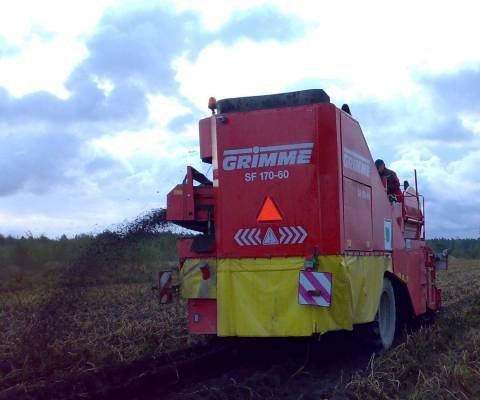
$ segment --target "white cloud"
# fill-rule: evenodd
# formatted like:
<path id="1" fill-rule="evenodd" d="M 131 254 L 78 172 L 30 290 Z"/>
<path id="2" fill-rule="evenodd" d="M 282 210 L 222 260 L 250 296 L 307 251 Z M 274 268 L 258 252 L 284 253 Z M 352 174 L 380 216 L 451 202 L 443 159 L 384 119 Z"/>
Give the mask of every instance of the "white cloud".
<path id="1" fill-rule="evenodd" d="M 215 31 L 222 27 L 228 20 L 234 12 L 239 11 L 246 10 L 268 4 L 277 4 L 271 1 L 262 0 L 222 1 L 221 6 L 217 0 L 204 0 L 200 2 L 196 0 L 171 0 L 170 3 L 178 12 L 187 11 L 193 11 L 201 16 L 205 29 L 212 31 Z"/>
<path id="2" fill-rule="evenodd" d="M 359 2 L 351 1 L 336 2 L 286 1 L 267 2 L 292 15 L 298 15 L 314 24 L 302 39 L 290 44 L 241 42 L 232 47 L 225 47 L 217 42 L 204 49 L 197 60 L 179 59 L 176 63 L 178 71 L 177 78 L 182 86 L 182 93 L 194 101 L 197 106 L 204 106 L 206 93 L 214 93 L 220 98 L 225 94 L 232 96 L 280 91 L 298 82 L 312 80 L 327 82 L 333 97 L 355 100 L 370 98 L 385 101 L 392 100 L 400 96 L 410 96 L 419 90 L 413 78 L 420 73 L 437 73 L 455 70 L 463 66 L 479 62 L 478 41 L 480 26 L 476 21 L 480 7 L 476 3 L 460 1 L 455 3 L 421 2 L 408 1 L 396 4 L 380 1 Z M 201 2 L 181 1 L 179 8 L 185 9 L 189 8 L 201 13 L 206 25 L 219 27 L 233 11 L 249 7 L 249 2 L 228 2 L 219 9 L 217 2 Z"/>
<path id="3" fill-rule="evenodd" d="M 45 90 L 63 98 L 67 97 L 68 93 L 63 85 L 73 68 L 86 56 L 87 52 L 84 44 L 85 36 L 91 33 L 105 9 L 111 4 L 114 0 L 84 1 L 75 3 L 58 0 L 47 0 L 39 2 L 24 0 L 5 3 L 0 6 L 0 35 L 12 46 L 19 50 L 8 56 L 0 58 L 0 85 L 6 88 L 15 96 L 19 97 L 36 91 Z"/>
<path id="4" fill-rule="evenodd" d="M 480 114 L 469 114 L 462 113 L 459 117 L 464 127 L 470 130 L 475 133 L 478 137 L 480 139 Z M 480 145 L 480 140 L 478 144 Z"/>
<path id="5" fill-rule="evenodd" d="M 19 232 L 24 225 L 37 232 L 86 232 L 98 222 L 103 226 L 165 203 L 165 193 L 183 176 L 187 163 L 206 171 L 209 165 L 201 165 L 199 160 L 197 123 L 188 121 L 189 114 L 207 113 L 208 96 L 223 98 L 323 87 L 337 105 L 344 102 L 362 104 L 373 114 L 360 120 L 373 151 L 389 155 L 393 166 L 404 177 L 409 178 L 414 167 L 419 170 L 421 188 L 426 190 L 433 232 L 468 232 L 450 217 L 442 217 L 441 203 L 453 211 L 467 206 L 473 209 L 480 190 L 471 173 L 480 162 L 480 116 L 457 110 L 437 110 L 435 100 L 417 77 L 448 72 L 479 65 L 478 41 L 480 26 L 477 22 L 479 5 L 462 0 L 452 3 L 406 1 L 394 4 L 382 1 L 311 2 L 306 0 L 288 1 L 216 1 L 173 0 L 160 5 L 178 11 L 190 11 L 199 16 L 207 33 L 200 39 L 194 36 L 198 29 L 198 18 L 185 15 L 168 26 L 173 16 L 165 12 L 157 19 L 144 18 L 139 25 L 134 18 L 121 22 L 113 16 L 107 24 L 118 24 L 117 29 L 105 30 L 90 49 L 97 58 L 76 76 L 75 87 L 82 94 L 72 113 L 80 108 L 94 119 L 103 117 L 97 106 L 91 107 L 90 97 L 105 95 L 117 106 L 105 110 L 117 110 L 112 122 L 105 117 L 96 139 L 84 139 L 84 157 L 71 167 L 75 180 L 70 186 L 58 186 L 40 196 L 21 192 L 1 199 L 0 222 Z M 38 2 L 22 0 L 0 7 L 0 34 L 14 50 L 0 59 L 0 88 L 5 87 L 16 97 L 43 89 L 65 99 L 69 95 L 64 85 L 72 70 L 89 56 L 86 41 L 107 8 L 121 14 L 158 6 L 161 2 L 101 0 L 77 3 L 49 0 Z M 291 41 L 242 39 L 234 30 L 229 41 L 216 36 L 234 14 L 263 4 L 278 8 L 291 17 L 302 17 L 305 23 L 305 34 Z M 149 116 L 144 124 L 144 108 L 138 108 L 139 123 L 111 130 L 108 126 L 145 99 L 145 86 Z M 438 140 L 420 135 L 443 129 L 456 129 L 456 122 L 475 137 L 463 141 L 452 138 L 445 149 L 450 132 L 439 132 Z M 116 98 L 115 91 L 127 82 L 142 81 L 138 86 L 133 85 Z M 93 90 L 82 73 L 93 75 L 100 68 L 98 76 L 92 76 Z M 168 90 L 169 97 L 151 93 L 153 85 L 156 91 Z M 117 162 L 114 167 L 102 168 L 102 162 Z M 120 46 L 130 38 L 127 55 Z M 89 129 L 83 120 L 74 130 Z M 179 35 L 166 41 L 162 33 Z M 170 76 L 172 64 L 175 69 L 175 82 Z M 172 32 L 162 32 L 164 22 Z M 136 40 L 153 46 L 137 46 Z M 125 98 L 133 99 L 124 109 Z M 256 18 L 253 23 L 262 24 L 262 18 Z M 51 113 L 64 118 L 66 113 Z M 156 36 L 149 43 L 148 34 Z M 178 83 L 180 96 L 175 97 Z M 194 43 L 189 49 L 179 48 Z"/>
<path id="6" fill-rule="evenodd" d="M 149 95 L 148 98 L 150 118 L 151 118 L 152 122 L 158 123 L 160 128 L 166 128 L 169 122 L 171 122 L 175 117 L 190 113 L 192 111 L 184 105 L 176 98 L 159 95 Z"/>
<path id="7" fill-rule="evenodd" d="M 160 95 L 148 95 L 148 103 L 150 116 L 148 124 L 150 128 L 132 131 L 123 131 L 93 139 L 92 143 L 94 150 L 121 160 L 131 167 L 130 162 L 142 157 L 153 160 L 158 159 L 167 159 L 178 163 L 194 151 L 198 155 L 196 141 L 198 134 L 196 125 L 190 126 L 183 132 L 173 132 L 168 129 L 169 123 L 177 117 L 192 112 L 189 108 L 180 103 L 178 99 Z"/>
<path id="8" fill-rule="evenodd" d="M 49 32 L 61 34 L 64 36 L 74 36 L 90 32 L 95 26 L 98 20 L 106 8 L 115 2 L 112 0 L 87 0 L 80 2 L 68 2 L 61 0 L 43 0 L 39 2 L 27 0 L 17 0 L 14 2 L 3 2 L 1 6 L 0 19 L 0 35 L 15 43 L 20 43 L 32 33 L 32 28 L 42 28 Z"/>
<path id="9" fill-rule="evenodd" d="M 390 165 L 400 176 L 407 179 L 411 185 L 414 185 L 414 168 L 418 171 L 419 193 L 425 196 L 427 230 L 429 237 L 449 236 L 447 232 L 454 233 L 462 237 L 471 237 L 477 235 L 480 222 L 480 210 L 477 205 L 480 197 L 480 183 L 477 178 L 475 172 L 480 164 L 480 151 L 476 150 L 461 155 L 461 158 L 448 162 L 443 160 L 427 147 L 421 147 L 403 146 L 399 159 Z"/>
<path id="10" fill-rule="evenodd" d="M 43 234 L 52 237 L 57 237 L 64 233 L 70 236 L 80 233 L 92 232 L 99 233 L 109 226 L 134 217 L 141 211 L 145 211 L 163 205 L 162 198 L 156 193 L 153 186 L 150 193 L 137 193 L 133 196 L 124 190 L 133 185 L 124 182 L 120 185 L 111 185 L 101 188 L 88 182 L 85 182 L 67 190 L 61 189 L 54 191 L 47 196 L 39 196 L 28 193 L 22 193 L 10 198 L 3 199 L 0 215 L 0 223 L 2 227 L 2 234 L 23 235 L 28 231 L 37 236 Z M 138 191 L 138 184 L 134 187 Z"/>
<path id="11" fill-rule="evenodd" d="M 63 84 L 70 74 L 74 66 L 78 64 L 86 55 L 87 51 L 83 44 L 75 40 L 70 40 L 60 36 L 47 43 L 38 39 L 34 39 L 28 42 L 22 49 L 20 53 L 6 58 L 0 61 L 0 86 L 6 87 L 13 96 L 20 97 L 26 94 L 38 91 L 45 90 L 61 98 L 68 98 L 68 93 Z"/>
<path id="12" fill-rule="evenodd" d="M 130 159 L 141 157 L 150 157 L 169 158 L 176 159 L 189 150 L 183 147 L 175 146 L 175 141 L 171 132 L 162 131 L 156 128 L 137 131 L 128 131 L 120 132 L 110 136 L 104 136 L 92 141 L 93 146 L 98 150 L 107 153 L 115 158 L 126 162 Z"/>

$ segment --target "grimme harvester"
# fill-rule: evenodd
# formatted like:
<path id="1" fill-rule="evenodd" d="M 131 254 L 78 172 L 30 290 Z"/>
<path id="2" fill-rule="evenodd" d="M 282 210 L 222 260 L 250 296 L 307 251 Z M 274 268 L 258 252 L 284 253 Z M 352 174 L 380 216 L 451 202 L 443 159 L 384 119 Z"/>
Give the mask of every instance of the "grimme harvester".
<path id="1" fill-rule="evenodd" d="M 213 180 L 189 166 L 184 181 L 173 189 L 167 196 L 167 220 L 202 234 L 178 240 L 179 274 L 182 296 L 188 300 L 189 329 L 191 333 L 257 337 L 304 336 L 336 330 L 352 330 L 358 323 L 370 327 L 376 343 L 384 348 L 390 347 L 395 335 L 396 323 L 402 315 L 418 316 L 439 310 L 442 292 L 435 285 L 438 258 L 425 243 L 423 206 L 416 187 L 406 189 L 398 202 L 388 198 L 384 183 L 380 178 L 359 124 L 350 114 L 334 106 L 325 91 L 316 89 L 282 94 L 226 99 L 217 102 L 212 97 L 208 105 L 213 114 L 199 122 L 200 155 L 203 162 L 212 164 Z M 160 273 L 161 302 L 169 301 L 170 272 Z"/>

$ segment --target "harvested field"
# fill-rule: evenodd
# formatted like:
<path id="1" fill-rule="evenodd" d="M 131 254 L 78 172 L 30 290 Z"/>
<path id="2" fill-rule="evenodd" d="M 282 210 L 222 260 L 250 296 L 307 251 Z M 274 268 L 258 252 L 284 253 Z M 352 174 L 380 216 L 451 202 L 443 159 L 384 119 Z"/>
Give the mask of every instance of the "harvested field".
<path id="1" fill-rule="evenodd" d="M 271 399 L 299 400 L 348 399 L 370 400 L 379 399 L 413 399 L 417 400 L 432 399 L 480 399 L 480 260 L 461 261 L 453 259 L 449 271 L 440 271 L 439 283 L 444 292 L 444 308 L 437 316 L 435 324 L 428 324 L 417 321 L 407 326 L 393 349 L 384 354 L 375 354 L 362 347 L 355 333 L 334 333 L 327 335 L 319 342 L 303 343 L 289 339 L 257 353 L 257 357 L 244 365 L 223 375 L 196 384 L 178 388 L 166 398 L 170 400 Z M 153 395 L 148 400 L 164 398 Z"/>
<path id="2" fill-rule="evenodd" d="M 355 373 L 350 382 L 338 391 L 351 398 L 360 399 L 480 399 L 480 260 L 474 260 L 452 262 L 449 271 L 440 271 L 439 276 L 439 284 L 443 291 L 444 306 L 435 323 L 421 328 L 413 334 L 407 336 L 405 341 L 388 353 L 378 357 L 372 357 L 366 369 Z"/>
<path id="3" fill-rule="evenodd" d="M 192 345 L 199 340 L 186 333 L 186 315 L 184 302 L 160 307 L 154 292 L 148 284 L 137 284 L 125 285 L 119 284 L 69 289 L 41 289 L 26 291 L 4 292 L 0 294 L 0 389 L 22 384 L 26 387 L 43 382 L 56 381 L 114 364 L 127 364 L 133 361 L 156 357 L 163 353 Z"/>
<path id="4" fill-rule="evenodd" d="M 440 285 L 444 292 L 444 307 L 435 324 L 416 328 L 385 355 L 371 354 L 362 349 L 356 349 L 355 342 L 342 335 L 329 337 L 325 345 L 315 346 L 288 339 L 280 344 L 274 344 L 256 356 L 214 377 L 202 377 L 200 382 L 190 379 L 171 388 L 168 396 L 154 391 L 141 397 L 147 399 L 171 398 L 176 399 L 264 399 L 393 399 L 480 399 L 480 261 L 453 261 L 450 270 L 439 274 Z M 63 398 L 61 393 L 52 394 L 49 390 L 62 382 L 68 385 L 79 377 L 95 376 L 107 386 L 112 383 L 106 371 L 112 370 L 124 380 L 147 373 L 169 352 L 192 347 L 205 341 L 187 334 L 185 302 L 160 307 L 150 284 L 114 284 L 89 287 L 39 289 L 0 293 L 0 390 L 0 398 L 18 398 L 19 393 L 39 393 L 41 387 L 45 396 L 31 398 Z M 64 391 L 72 398 L 85 398 L 84 386 Z"/>

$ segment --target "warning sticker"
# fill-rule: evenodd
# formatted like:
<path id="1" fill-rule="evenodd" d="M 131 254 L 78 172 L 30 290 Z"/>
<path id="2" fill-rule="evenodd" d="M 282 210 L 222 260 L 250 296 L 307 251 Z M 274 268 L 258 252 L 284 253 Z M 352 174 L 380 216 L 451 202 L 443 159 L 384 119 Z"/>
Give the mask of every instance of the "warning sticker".
<path id="1" fill-rule="evenodd" d="M 273 201 L 271 197 L 267 197 L 265 200 L 261 210 L 257 218 L 258 223 L 259 222 L 276 221 L 281 221 L 282 217 L 278 208 Z"/>
<path id="2" fill-rule="evenodd" d="M 266 233 L 262 242 L 263 245 L 275 245 L 279 244 L 279 242 L 272 229 L 273 228 L 268 228 L 267 232 Z"/>
<path id="3" fill-rule="evenodd" d="M 301 271 L 299 276 L 298 299 L 299 304 L 320 306 L 324 307 L 328 307 L 331 305 L 332 297 L 332 273 L 328 272 Z"/>
<path id="4" fill-rule="evenodd" d="M 260 228 L 241 228 L 237 230 L 233 238 L 239 246 L 279 245 L 280 244 L 285 245 L 302 244 L 308 236 L 307 231 L 301 226 L 283 226 L 281 227 L 270 227 L 265 231 Z"/>

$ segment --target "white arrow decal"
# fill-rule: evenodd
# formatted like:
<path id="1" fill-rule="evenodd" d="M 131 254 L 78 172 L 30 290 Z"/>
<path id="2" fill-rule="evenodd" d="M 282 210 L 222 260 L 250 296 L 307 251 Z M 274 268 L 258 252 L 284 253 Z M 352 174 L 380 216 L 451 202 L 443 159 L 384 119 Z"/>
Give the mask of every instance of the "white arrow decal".
<path id="1" fill-rule="evenodd" d="M 291 243 L 293 244 L 297 243 L 297 239 L 298 240 L 300 236 L 300 232 L 298 231 L 297 230 L 294 226 L 291 226 L 290 228 L 294 233 L 294 238 L 293 238 Z"/>
<path id="2" fill-rule="evenodd" d="M 256 242 L 258 244 L 262 243 L 261 242 L 260 233 L 261 232 L 260 229 L 257 229 L 257 232 L 255 236 Z"/>
<path id="3" fill-rule="evenodd" d="M 250 246 L 280 244 L 302 244 L 308 236 L 307 231 L 301 226 L 287 226 L 278 228 L 278 239 L 277 239 L 276 233 L 272 228 L 268 228 L 264 238 L 261 238 L 262 232 L 261 228 L 242 228 L 238 229 L 234 236 L 235 242 L 240 246 Z"/>
<path id="4" fill-rule="evenodd" d="M 256 245 L 256 242 L 254 240 L 254 236 L 256 232 L 257 229 L 255 228 L 253 229 L 252 229 L 250 234 L 248 235 L 248 239 L 250 243 L 250 244 L 255 245 Z"/>
<path id="5" fill-rule="evenodd" d="M 279 228 L 280 235 L 279 242 L 282 243 L 283 243 L 283 241 L 286 236 L 286 234 L 284 232 L 282 227 Z"/>
<path id="6" fill-rule="evenodd" d="M 288 227 L 284 227 L 284 231 L 286 232 L 288 236 L 286 238 L 284 242 L 284 244 L 289 244 L 289 243 L 293 236 L 293 234 L 289 229 Z"/>
<path id="7" fill-rule="evenodd" d="M 243 242 L 240 239 L 240 237 L 243 231 L 243 229 L 239 229 L 235 235 L 234 238 L 238 245 L 240 246 L 244 246 Z"/>
<path id="8" fill-rule="evenodd" d="M 301 238 L 299 239 L 298 243 L 303 243 L 306 238 L 308 235 L 304 228 L 300 226 L 297 226 L 297 228 L 302 234 Z"/>
<path id="9" fill-rule="evenodd" d="M 247 240 L 247 236 L 250 231 L 249 227 L 248 229 L 247 227 L 241 237 L 242 242 L 246 245 L 249 246 L 250 244 Z"/>

